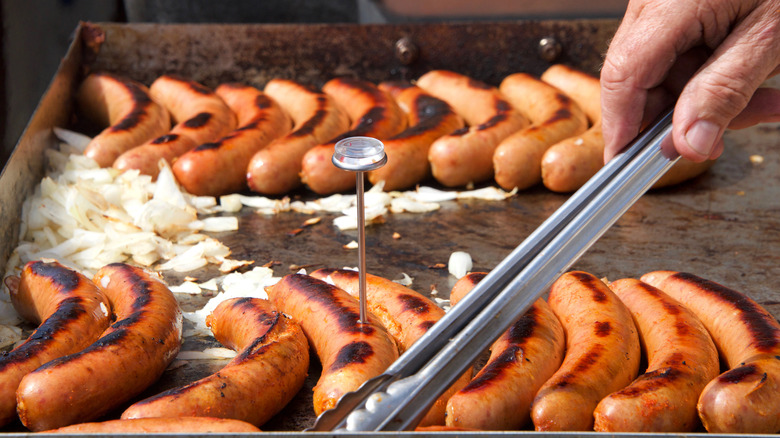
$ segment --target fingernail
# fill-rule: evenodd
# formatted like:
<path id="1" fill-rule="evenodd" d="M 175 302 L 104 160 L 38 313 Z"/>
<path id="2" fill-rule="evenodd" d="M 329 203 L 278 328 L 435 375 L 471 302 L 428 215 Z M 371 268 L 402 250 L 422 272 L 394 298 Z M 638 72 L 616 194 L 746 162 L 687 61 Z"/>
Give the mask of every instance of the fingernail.
<path id="1" fill-rule="evenodd" d="M 698 120 L 691 126 L 685 135 L 686 140 L 691 149 L 697 153 L 705 157 L 709 157 L 714 149 L 720 129 L 716 124 L 705 120 Z"/>

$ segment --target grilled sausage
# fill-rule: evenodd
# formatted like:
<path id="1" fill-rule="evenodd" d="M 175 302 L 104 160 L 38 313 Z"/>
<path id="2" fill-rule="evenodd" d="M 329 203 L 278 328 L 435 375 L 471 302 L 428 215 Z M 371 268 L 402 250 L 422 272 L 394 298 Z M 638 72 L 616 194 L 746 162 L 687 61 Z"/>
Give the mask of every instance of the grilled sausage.
<path id="1" fill-rule="evenodd" d="M 421 294 L 400 284 L 376 275 L 366 274 L 367 308 L 382 324 L 396 341 L 402 352 L 406 350 L 423 335 L 434 324 L 445 314 L 444 310 L 429 299 Z M 320 269 L 309 274 L 315 278 L 331 282 L 354 297 L 359 298 L 359 275 L 357 271 L 344 269 Z"/>
<path id="2" fill-rule="evenodd" d="M 625 387 L 637 376 L 641 354 L 637 331 L 628 309 L 602 281 L 590 274 L 584 272 L 574 271 L 562 275 L 553 285 L 549 294 L 548 303 L 563 326 L 566 338 L 566 352 L 561 367 L 541 388 L 534 399 L 531 416 L 536 430 L 542 431 L 561 430 L 593 430 L 593 412 L 599 401 L 607 395 Z"/>
<path id="3" fill-rule="evenodd" d="M 540 299 L 491 345 L 491 353 L 487 363 L 467 386 L 452 396 L 447 403 L 447 426 L 485 430 L 515 430 L 523 427 L 530 422 L 530 408 L 537 391 L 557 370 L 563 359 L 565 342 L 563 328 L 544 299 Z M 474 272 L 459 279 L 450 295 L 450 303 L 458 301 L 487 274 Z"/>
<path id="4" fill-rule="evenodd" d="M 711 281 L 687 273 L 668 271 L 656 271 L 641 276 L 642 281 L 659 288 L 679 301 L 697 315 L 709 332 L 729 370 L 709 382 L 700 395 L 697 406 L 700 418 L 708 432 L 715 433 L 751 433 L 755 434 L 780 432 L 780 323 L 768 312 L 753 300 L 741 293 Z"/>
<path id="5" fill-rule="evenodd" d="M 494 177 L 493 156 L 496 147 L 505 138 L 528 125 L 526 118 L 509 103 L 497 89 L 484 83 L 454 72 L 441 70 L 434 70 L 423 75 L 417 80 L 417 85 L 436 97 L 445 101 L 453 107 L 456 112 L 461 115 L 469 126 L 439 138 L 431 145 L 428 156 L 434 177 L 443 185 L 453 187 L 484 181 Z"/>
<path id="6" fill-rule="evenodd" d="M 280 104 L 294 121 L 293 131 L 257 152 L 252 158 L 247 169 L 247 179 L 249 188 L 256 192 L 271 195 L 283 194 L 301 185 L 300 176 L 303 156 L 312 147 L 324 143 L 349 129 L 349 119 L 345 112 L 339 109 L 331 97 L 324 93 L 319 92 L 291 80 L 273 79 L 266 84 L 264 92 Z"/>
<path id="7" fill-rule="evenodd" d="M 550 67 L 541 75 L 541 79 L 564 92 L 585 112 L 592 125 L 588 130 L 581 134 L 563 140 L 549 148 L 542 157 L 542 178 L 544 186 L 553 191 L 566 193 L 575 191 L 580 187 L 603 166 L 603 157 L 604 143 L 601 126 L 600 88 L 599 79 L 580 71 L 567 66 L 558 64 Z"/>
<path id="8" fill-rule="evenodd" d="M 190 193 L 197 195 L 217 196 L 241 191 L 247 187 L 246 170 L 253 155 L 274 140 L 286 134 L 292 127 L 290 118 L 274 100 L 259 90 L 251 86 L 234 83 L 217 86 L 216 93 L 236 115 L 239 127 L 214 143 L 204 143 L 181 155 L 173 164 L 172 169 L 179 183 Z"/>
<path id="9" fill-rule="evenodd" d="M 237 356 L 218 372 L 185 386 L 168 390 L 134 404 L 124 411 L 122 418 L 207 416 L 242 420 L 259 427 L 280 411 L 303 386 L 309 368 L 309 355 L 308 344 L 299 324 L 279 312 L 266 300 L 247 298 L 237 298 L 221 302 L 205 321 L 219 342 L 239 352 Z"/>
<path id="10" fill-rule="evenodd" d="M 168 75 L 164 75 L 155 80 L 150 87 L 151 97 L 165 106 L 177 123 L 169 133 L 153 139 L 122 154 L 113 162 L 113 167 L 123 170 L 138 169 L 140 173 L 156 177 L 159 171 L 158 163 L 161 158 L 171 163 L 179 156 L 201 144 L 217 140 L 236 128 L 236 116 L 224 102 L 211 90 L 199 83 Z"/>
<path id="11" fill-rule="evenodd" d="M 309 342 L 314 348 L 322 364 L 323 371 L 314 389 L 313 401 L 315 414 L 319 415 L 323 411 L 332 408 L 343 394 L 356 390 L 365 381 L 382 373 L 398 356 L 398 347 L 374 315 L 370 315 L 367 324 L 359 321 L 359 306 L 357 300 L 341 289 L 308 275 L 292 274 L 284 277 L 274 285 L 266 288 L 270 301 L 281 311 L 299 321 Z"/>
<path id="12" fill-rule="evenodd" d="M 401 352 L 406 350 L 432 327 L 446 313 L 431 300 L 411 289 L 392 281 L 375 275 L 366 274 L 367 309 L 377 317 L 400 347 Z M 359 275 L 357 271 L 338 269 L 321 269 L 310 273 L 313 277 L 332 282 L 338 287 L 346 291 L 355 298 L 359 298 Z M 444 425 L 446 404 L 450 396 L 469 382 L 473 371 L 470 369 L 438 398 L 419 425 Z"/>
<path id="13" fill-rule="evenodd" d="M 58 434 L 104 434 L 157 433 L 226 433 L 261 432 L 258 428 L 248 423 L 242 421 L 231 419 L 200 417 L 179 417 L 177 418 L 151 418 L 110 420 L 102 422 L 84 423 L 71 425 L 56 429 L 45 431 L 45 433 Z"/>
<path id="14" fill-rule="evenodd" d="M 302 180 L 310 189 L 319 194 L 330 194 L 346 190 L 355 186 L 355 173 L 337 168 L 332 162 L 335 145 L 341 139 L 354 136 L 367 136 L 382 140 L 394 136 L 406 128 L 407 120 L 405 115 L 393 98 L 370 82 L 346 78 L 338 78 L 328 81 L 323 87 L 323 91 L 332 97 L 339 107 L 347 113 L 352 121 L 351 130 L 307 151 L 303 158 L 301 176 Z"/>
<path id="15" fill-rule="evenodd" d="M 147 87 L 137 82 L 107 73 L 93 73 L 86 77 L 79 88 L 76 97 L 79 108 L 90 118 L 108 127 L 92 139 L 83 153 L 93 159 L 102 167 L 110 167 L 118 156 L 130 149 L 168 132 L 171 126 L 170 116 L 167 110 L 151 98 Z"/>
<path id="16" fill-rule="evenodd" d="M 419 426 L 415 428 L 415 432 L 421 432 L 425 433 L 430 432 L 436 433 L 437 432 L 467 432 L 465 431 L 477 432 L 477 430 L 448 426 L 442 426 Z"/>
<path id="17" fill-rule="evenodd" d="M 420 88 L 407 83 L 402 84 L 386 82 L 379 84 L 379 88 L 391 93 L 401 108 L 408 114 L 409 122 L 406 130 L 383 142 L 387 156 L 387 163 L 381 168 L 368 172 L 368 180 L 374 184 L 384 181 L 384 191 L 400 190 L 412 187 L 430 175 L 430 165 L 427 157 L 431 144 L 440 137 L 462 128 L 464 124 L 462 118 L 453 111 L 449 104 L 429 94 Z"/>
<path id="18" fill-rule="evenodd" d="M 509 102 L 529 118 L 532 125 L 505 138 L 497 147 L 493 156 L 496 182 L 503 188 L 507 190 L 528 188 L 542 181 L 542 157 L 549 147 L 567 138 L 583 133 L 588 127 L 587 117 L 575 102 L 560 90 L 528 74 L 516 73 L 503 78 L 499 89 Z"/>
<path id="19" fill-rule="evenodd" d="M 592 124 L 591 128 L 582 134 L 565 139 L 549 148 L 542 159 L 542 176 L 544 185 L 552 191 L 565 193 L 576 191 L 603 166 L 604 141 L 601 128 L 600 87 L 598 79 L 578 70 L 562 65 L 553 65 L 542 74 L 541 79 L 560 89 L 574 100 L 585 112 Z M 697 164 L 686 159 L 680 159 L 665 175 L 654 184 L 652 188 L 659 188 L 681 183 L 700 175 L 713 165 L 714 161 L 708 160 Z"/>
<path id="20" fill-rule="evenodd" d="M 696 430 L 700 424 L 696 408 L 698 398 L 705 385 L 719 373 L 718 353 L 708 332 L 696 316 L 676 300 L 654 287 L 635 279 L 622 279 L 610 283 L 610 287 L 630 311 L 638 328 L 641 342 L 648 363 L 646 371 L 627 387 L 611 394 L 600 402 L 594 412 L 596 431 L 611 432 L 688 432 Z"/>
<path id="21" fill-rule="evenodd" d="M 17 410 L 22 423 L 30 430 L 39 431 L 91 420 L 99 417 L 139 394 L 158 379 L 179 351 L 182 332 L 182 318 L 176 299 L 162 281 L 138 268 L 116 262 L 101 268 L 93 280 L 108 298 L 118 320 L 108 328 L 98 340 L 80 352 L 51 361 L 24 377 L 17 392 Z"/>
<path id="22" fill-rule="evenodd" d="M 40 325 L 22 344 L 0 357 L 0 425 L 8 424 L 16 418 L 16 391 L 23 377 L 50 360 L 77 352 L 94 342 L 108 326 L 111 319 L 110 304 L 105 296 L 90 280 L 79 273 L 56 262 L 30 261 L 24 267 L 20 277 L 10 277 L 5 279 L 10 291 L 11 303 L 19 314 L 26 320 Z"/>
<path id="23" fill-rule="evenodd" d="M 706 160 L 702 162 L 694 162 L 681 157 L 678 162 L 673 165 L 651 188 L 656 189 L 679 184 L 694 178 L 702 174 L 715 164 L 715 160 Z"/>
<path id="24" fill-rule="evenodd" d="M 562 193 L 569 193 L 577 190 L 603 167 L 603 153 L 604 143 L 600 120 L 584 133 L 565 139 L 549 148 L 542 157 L 542 180 L 545 187 L 552 191 Z"/>
<path id="25" fill-rule="evenodd" d="M 474 288 L 487 274 L 486 272 L 469 272 L 455 283 L 450 293 L 450 306 L 454 306 Z"/>

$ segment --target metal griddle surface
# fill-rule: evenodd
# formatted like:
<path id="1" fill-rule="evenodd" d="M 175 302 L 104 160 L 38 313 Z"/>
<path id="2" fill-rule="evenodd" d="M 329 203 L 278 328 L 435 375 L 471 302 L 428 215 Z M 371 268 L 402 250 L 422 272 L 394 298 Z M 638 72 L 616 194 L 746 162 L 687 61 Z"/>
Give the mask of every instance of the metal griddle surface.
<path id="1" fill-rule="evenodd" d="M 599 55 L 616 25 L 614 21 L 592 22 L 515 23 L 408 26 L 185 26 L 103 25 L 106 38 L 99 53 L 88 49 L 92 40 L 86 37 L 83 56 L 78 48 L 68 56 L 82 57 L 56 77 L 51 92 L 58 95 L 43 103 L 27 135 L 40 134 L 34 127 L 61 124 L 72 112 L 70 91 L 80 70 L 97 69 L 124 73 L 148 84 L 159 74 L 175 72 L 213 86 L 226 80 L 239 80 L 260 86 L 271 77 L 295 77 L 316 84 L 339 74 L 353 74 L 375 81 L 401 77 L 414 78 L 431 68 L 449 68 L 494 83 L 515 70 L 539 74 L 550 64 L 539 60 L 531 49 L 539 37 L 553 32 L 565 40 L 564 53 L 559 60 L 592 72 L 598 67 Z M 680 186 L 652 191 L 637 202 L 573 267 L 610 279 L 638 276 L 652 269 L 686 270 L 747 293 L 776 316 L 780 316 L 780 293 L 772 280 L 780 276 L 780 156 L 777 152 L 780 125 L 766 125 L 727 134 L 725 153 L 707 173 Z M 406 273 L 414 279 L 413 289 L 430 296 L 433 289 L 445 299 L 456 280 L 436 264 L 446 265 L 452 251 L 467 251 L 474 260 L 474 270 L 490 270 L 567 199 L 567 195 L 555 194 L 539 187 L 521 192 L 506 201 L 460 201 L 443 203 L 441 210 L 423 214 L 387 214 L 381 224 L 370 225 L 366 231 L 368 271 L 394 280 Z M 357 266 L 357 252 L 342 246 L 357 238 L 356 231 L 340 231 L 332 225 L 333 215 L 322 215 L 323 221 L 295 235 L 289 233 L 312 216 L 296 213 L 261 215 L 246 207 L 240 214 L 240 231 L 214 235 L 231 248 L 233 258 L 255 260 L 258 265 L 274 262 L 273 269 L 280 276 L 305 268 Z M 299 431 L 312 425 L 311 391 L 320 372 L 315 360 L 305 387 L 278 416 L 262 428 L 267 431 Z M 50 136 L 22 140 L 9 168 L 3 173 L 0 189 L 4 201 L 15 199 L 1 188 L 30 185 L 40 181 L 39 163 L 25 162 L 32 175 L 27 183 L 19 170 L 21 159 L 40 160 L 40 155 L 30 151 L 47 146 Z M 226 361 L 190 361 L 170 370 L 144 396 L 200 378 L 219 369 Z M 399 37 L 411 35 L 421 48 L 419 61 L 406 67 L 393 58 L 388 46 Z M 164 273 L 170 284 L 178 284 L 186 274 L 204 280 L 218 272 L 209 269 L 178 275 Z M 195 350 L 217 345 L 214 339 L 187 338 L 182 349 Z M 306 39 L 319 34 L 332 47 L 328 53 L 318 53 Z M 180 300 L 186 312 L 200 307 L 210 297 L 194 297 Z M 310 192 L 303 190 L 290 194 L 293 199 L 314 199 Z M 16 224 L 8 220 L 0 235 L 14 235 Z M 10 239 L 3 242 L 2 262 L 14 245 Z M 355 54 L 358 42 L 373 35 Z M 13 205 L 12 217 L 18 218 L 19 205 Z M 22 430 L 18 424 L 5 429 L 10 432 Z M 297 49 L 291 41 L 304 41 Z"/>

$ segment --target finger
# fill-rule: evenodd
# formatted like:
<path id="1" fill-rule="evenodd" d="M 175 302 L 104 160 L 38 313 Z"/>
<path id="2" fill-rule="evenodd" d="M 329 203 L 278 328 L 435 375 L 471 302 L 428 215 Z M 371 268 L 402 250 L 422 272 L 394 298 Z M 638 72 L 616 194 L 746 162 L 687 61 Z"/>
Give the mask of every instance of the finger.
<path id="1" fill-rule="evenodd" d="M 647 4 L 631 2 L 627 15 L 630 19 L 622 23 L 608 49 L 601 75 L 601 93 L 603 130 L 605 141 L 605 157 L 610 157 L 624 147 L 639 131 L 647 98 L 647 91 L 661 84 L 680 53 L 687 51 L 701 35 L 700 27 L 695 14 L 696 2 L 680 2 L 665 0 Z M 679 5 L 683 5 L 683 11 L 679 13 Z"/>
<path id="2" fill-rule="evenodd" d="M 717 142 L 730 122 L 746 109 L 755 91 L 776 68 L 780 59 L 780 9 L 775 1 L 765 3 L 751 12 L 746 18 L 739 23 L 695 76 L 688 83 L 681 94 L 675 109 L 673 135 L 675 147 L 682 156 L 694 161 L 717 158 L 719 152 Z M 747 115 L 753 114 L 761 109 L 760 98 Z"/>
<path id="3" fill-rule="evenodd" d="M 647 101 L 644 112 L 644 116 L 642 121 L 640 130 L 644 130 L 652 122 L 663 112 L 670 107 L 674 100 L 674 96 L 662 87 L 659 87 L 649 90 Z"/>
<path id="4" fill-rule="evenodd" d="M 695 47 L 678 57 L 661 86 L 650 89 L 647 93 L 643 113 L 637 113 L 642 115 L 640 131 L 645 129 L 650 122 L 654 121 L 657 116 L 672 105 L 689 79 L 708 58 L 710 51 L 703 47 Z M 604 159 L 607 163 L 618 151 L 605 149 Z M 673 153 L 674 145 L 670 138 L 668 145 L 669 151 L 666 156 L 676 156 L 677 152 Z"/>
<path id="5" fill-rule="evenodd" d="M 731 121 L 728 126 L 731 129 L 742 129 L 762 123 L 780 122 L 780 90 L 772 88 L 759 88 L 753 95 L 745 109 L 733 119 Z"/>

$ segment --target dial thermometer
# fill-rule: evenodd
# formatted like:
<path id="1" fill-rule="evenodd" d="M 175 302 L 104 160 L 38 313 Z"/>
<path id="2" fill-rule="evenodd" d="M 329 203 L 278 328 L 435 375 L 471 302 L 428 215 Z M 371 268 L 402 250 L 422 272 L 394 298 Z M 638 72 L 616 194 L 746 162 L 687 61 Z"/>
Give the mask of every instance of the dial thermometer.
<path id="1" fill-rule="evenodd" d="M 364 194 L 364 173 L 382 167 L 387 161 L 383 143 L 375 138 L 358 136 L 344 138 L 336 143 L 332 161 L 335 166 L 341 169 L 356 172 L 356 178 L 358 244 L 359 296 L 360 322 L 367 323 L 366 284 L 365 245 L 365 217 Z"/>

